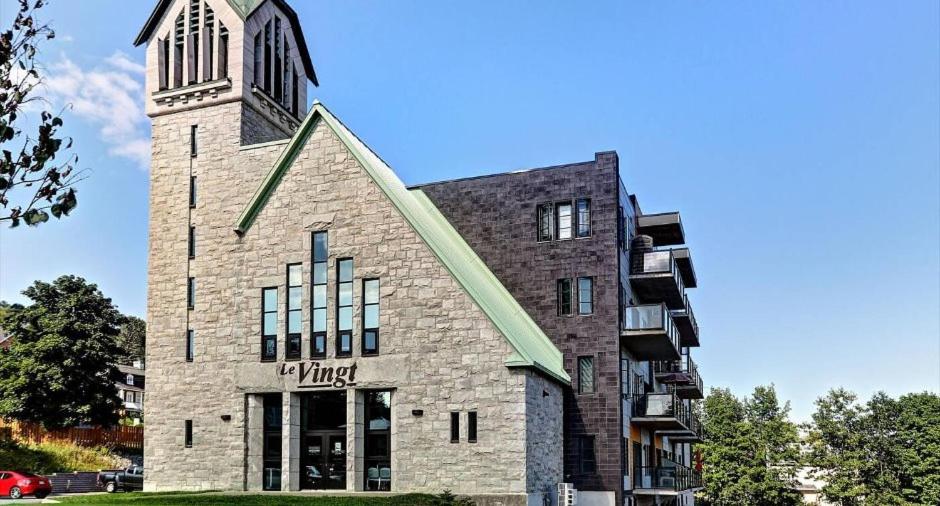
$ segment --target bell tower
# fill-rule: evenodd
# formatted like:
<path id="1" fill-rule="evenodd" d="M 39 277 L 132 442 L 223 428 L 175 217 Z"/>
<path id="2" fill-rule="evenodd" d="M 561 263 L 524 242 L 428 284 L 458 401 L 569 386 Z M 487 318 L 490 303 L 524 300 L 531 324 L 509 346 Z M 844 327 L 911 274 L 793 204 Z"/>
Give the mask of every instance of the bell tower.
<path id="1" fill-rule="evenodd" d="M 151 118 L 240 101 L 246 106 L 244 117 L 240 118 L 243 145 L 290 137 L 307 112 L 307 81 L 318 84 L 297 15 L 285 0 L 159 0 L 135 41 L 135 45 L 146 44 L 146 112 Z"/>

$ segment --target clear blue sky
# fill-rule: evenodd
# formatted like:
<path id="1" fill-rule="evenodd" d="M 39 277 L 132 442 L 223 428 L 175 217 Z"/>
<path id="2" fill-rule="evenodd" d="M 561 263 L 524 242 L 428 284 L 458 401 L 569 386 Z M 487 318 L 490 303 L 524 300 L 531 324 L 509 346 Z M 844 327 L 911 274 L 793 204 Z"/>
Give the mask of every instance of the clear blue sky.
<path id="1" fill-rule="evenodd" d="M 311 91 L 388 160 L 407 184 L 591 159 L 595 151 L 615 149 L 620 153 L 622 178 L 647 212 L 680 210 L 701 283 L 691 296 L 702 327 L 702 347 L 695 352 L 707 386 L 727 386 L 742 395 L 757 385 L 773 382 L 801 420 L 812 410 L 812 399 L 838 384 L 862 393 L 940 390 L 940 32 L 937 1 L 670 2 L 339 2 L 292 0 L 302 22 L 322 86 Z M 0 230 L 0 299 L 22 301 L 19 291 L 33 281 L 75 272 L 98 284 L 126 313 L 145 315 L 148 181 L 140 141 L 149 138 L 148 123 L 133 107 L 114 98 L 143 101 L 134 84 L 144 52 L 130 44 L 155 1 L 56 1 L 46 10 L 61 35 L 42 55 L 55 77 L 57 99 L 84 102 L 65 122 L 92 177 L 80 186 L 78 210 L 68 220 L 29 230 Z M 12 16 L 13 0 L 0 0 L 4 26 Z M 124 83 L 115 91 L 100 84 L 102 75 Z"/>

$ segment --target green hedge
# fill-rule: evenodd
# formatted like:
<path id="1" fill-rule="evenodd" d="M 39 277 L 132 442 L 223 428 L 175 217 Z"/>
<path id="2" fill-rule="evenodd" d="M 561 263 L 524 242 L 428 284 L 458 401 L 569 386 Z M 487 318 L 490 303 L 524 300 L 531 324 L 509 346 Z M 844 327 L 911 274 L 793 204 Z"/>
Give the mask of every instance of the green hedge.
<path id="1" fill-rule="evenodd" d="M 56 498 L 64 504 L 128 504 L 138 506 L 165 506 L 188 505 L 210 506 L 214 505 L 225 506 L 276 506 L 280 505 L 331 506 L 461 506 L 472 504 L 445 493 L 438 496 L 423 494 L 409 494 L 383 497 L 351 496 L 330 497 L 306 495 L 260 494 L 233 494 L 169 492 L 165 493 L 122 493 L 102 495 L 75 496 Z"/>
<path id="2" fill-rule="evenodd" d="M 94 448 L 87 448 L 69 443 L 57 442 L 52 442 L 37 444 L 24 444 L 9 440 L 0 440 L 0 469 L 20 469 L 40 474 L 50 474 L 56 472 L 87 471 L 96 471 L 102 469 L 112 469 L 121 465 L 121 460 L 111 454 L 107 448 L 100 447 Z"/>

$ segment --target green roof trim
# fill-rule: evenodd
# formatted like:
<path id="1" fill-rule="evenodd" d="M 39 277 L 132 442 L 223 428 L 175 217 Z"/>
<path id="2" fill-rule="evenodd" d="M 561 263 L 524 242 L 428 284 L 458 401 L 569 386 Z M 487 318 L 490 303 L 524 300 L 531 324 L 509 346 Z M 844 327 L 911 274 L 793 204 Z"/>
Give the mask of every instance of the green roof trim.
<path id="1" fill-rule="evenodd" d="M 564 369 L 563 355 L 429 199 L 420 189 L 408 190 L 390 167 L 321 104 L 315 101 L 311 110 L 238 219 L 234 230 L 241 235 L 247 231 L 270 197 L 317 125 L 322 121 L 335 134 L 452 275 L 508 341 L 514 351 L 506 361 L 505 366 L 534 368 L 564 384 L 570 384 L 571 379 Z"/>

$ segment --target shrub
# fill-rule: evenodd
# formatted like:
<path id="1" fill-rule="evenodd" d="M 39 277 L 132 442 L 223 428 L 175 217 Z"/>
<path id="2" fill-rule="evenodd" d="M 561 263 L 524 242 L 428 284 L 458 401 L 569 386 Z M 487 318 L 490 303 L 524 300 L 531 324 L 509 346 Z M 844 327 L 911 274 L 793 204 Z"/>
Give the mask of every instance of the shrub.
<path id="1" fill-rule="evenodd" d="M 21 469 L 40 474 L 49 474 L 54 472 L 93 471 L 121 467 L 123 463 L 121 459 L 110 452 L 107 448 L 101 447 L 88 448 L 65 442 L 46 442 L 38 444 L 25 444 L 10 440 L 0 440 L 0 469 Z"/>

